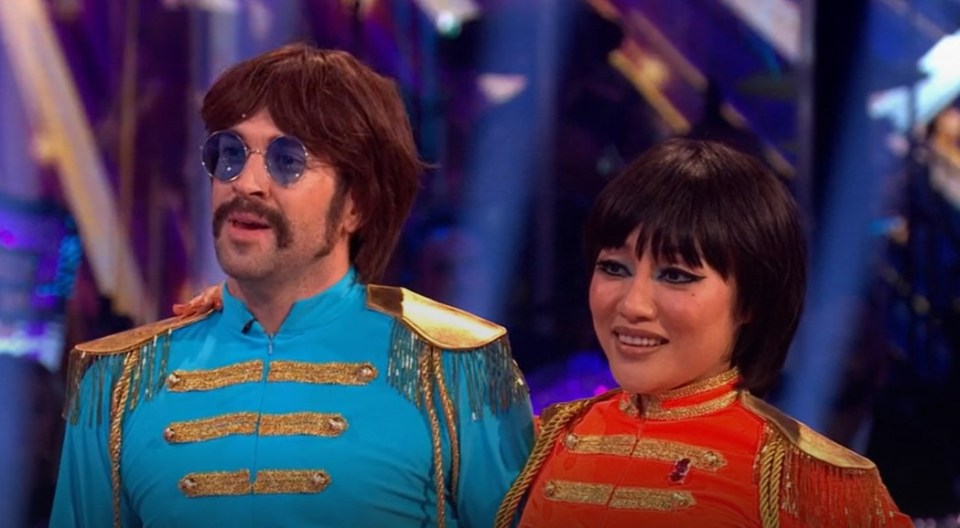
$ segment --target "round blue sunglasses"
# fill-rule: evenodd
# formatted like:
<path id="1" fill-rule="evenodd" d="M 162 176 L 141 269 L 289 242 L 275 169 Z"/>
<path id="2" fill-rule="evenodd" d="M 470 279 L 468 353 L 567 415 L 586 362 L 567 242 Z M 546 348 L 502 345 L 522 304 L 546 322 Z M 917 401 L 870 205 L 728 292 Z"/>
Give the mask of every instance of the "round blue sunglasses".
<path id="1" fill-rule="evenodd" d="M 257 153 L 263 156 L 267 171 L 273 180 L 283 186 L 289 186 L 296 182 L 306 169 L 308 154 L 306 148 L 300 140 L 291 136 L 280 136 L 273 139 L 264 150 L 250 149 L 236 132 L 229 131 L 218 131 L 210 135 L 201 146 L 201 161 L 210 177 L 223 182 L 230 182 L 238 177 L 251 154 Z"/>

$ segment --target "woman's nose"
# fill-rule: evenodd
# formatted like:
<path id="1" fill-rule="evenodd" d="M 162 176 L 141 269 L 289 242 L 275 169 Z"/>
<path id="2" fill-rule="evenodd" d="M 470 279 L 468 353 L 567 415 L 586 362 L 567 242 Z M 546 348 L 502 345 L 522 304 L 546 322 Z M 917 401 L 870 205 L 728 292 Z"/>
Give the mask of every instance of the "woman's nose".
<path id="1" fill-rule="evenodd" d="M 653 293 L 654 286 L 650 281 L 638 276 L 633 278 L 625 288 L 623 295 L 619 304 L 619 309 L 622 316 L 629 320 L 643 320 L 655 318 L 657 314 L 656 304 Z"/>

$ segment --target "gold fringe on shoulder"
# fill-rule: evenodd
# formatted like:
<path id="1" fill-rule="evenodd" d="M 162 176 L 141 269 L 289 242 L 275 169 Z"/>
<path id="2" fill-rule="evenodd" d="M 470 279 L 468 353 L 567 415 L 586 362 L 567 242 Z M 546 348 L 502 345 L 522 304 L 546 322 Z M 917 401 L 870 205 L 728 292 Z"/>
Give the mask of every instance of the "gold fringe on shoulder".
<path id="1" fill-rule="evenodd" d="M 112 394 L 129 357 L 135 357 L 135 363 L 127 365 L 130 375 L 125 381 L 129 396 L 125 405 L 129 409 L 135 408 L 139 402 L 149 400 L 163 387 L 169 355 L 170 330 L 163 335 L 156 336 L 151 340 L 130 350 L 110 355 L 93 355 L 74 348 L 68 369 L 64 415 L 74 426 L 78 423 L 82 401 L 88 402 L 84 405 L 96 405 L 96 410 L 91 409 L 88 415 L 88 425 L 99 424 L 103 421 L 104 398 L 106 394 Z M 89 377 L 88 394 L 81 394 L 82 381 L 85 375 Z"/>
<path id="2" fill-rule="evenodd" d="M 89 423 L 103 423 L 104 394 L 112 394 L 129 354 L 136 352 L 135 364 L 128 365 L 130 375 L 125 382 L 129 384 L 126 407 L 133 410 L 140 401 L 151 399 L 164 385 L 167 368 L 171 335 L 173 331 L 206 318 L 211 312 L 184 318 L 171 318 L 78 345 L 71 352 L 68 366 L 64 416 L 77 425 L 80 412 L 81 400 L 88 401 L 87 405 L 96 404 L 96 411 L 91 410 Z M 89 377 L 89 395 L 80 394 L 82 382 L 85 375 Z"/>
<path id="3" fill-rule="evenodd" d="M 451 457 L 449 485 L 452 490 L 457 489 L 459 477 L 458 418 L 453 396 L 460 393 L 461 383 L 465 383 L 471 412 L 479 415 L 487 405 L 494 413 L 526 398 L 526 387 L 511 355 L 505 338 L 472 351 L 447 354 L 423 339 L 399 320 L 395 320 L 391 338 L 391 348 L 388 361 L 387 382 L 428 415 L 433 447 L 437 502 L 438 525 L 442 528 L 445 524 L 445 506 L 442 437 L 437 407 L 442 411 Z"/>
<path id="4" fill-rule="evenodd" d="M 445 526 L 445 488 L 457 489 L 459 478 L 458 424 L 461 417 L 457 415 L 456 400 L 465 392 L 472 420 L 486 412 L 499 413 L 527 399 L 528 393 L 523 377 L 512 356 L 505 328 L 452 307 L 441 304 L 401 288 L 367 285 L 367 306 L 393 318 L 386 378 L 388 383 L 426 414 L 431 433 L 437 502 L 437 521 L 439 526 Z M 444 478 L 443 426 L 446 430 L 450 459 L 449 482 Z"/>
<path id="5" fill-rule="evenodd" d="M 745 395 L 743 400 L 746 407 L 754 410 L 767 421 L 755 468 L 759 488 L 761 517 L 763 528 L 778 528 L 784 515 L 797 519 L 803 526 L 846 526 L 883 527 L 895 514 L 895 507 L 888 497 L 876 467 L 867 459 L 831 441 L 752 396 Z"/>
<path id="6" fill-rule="evenodd" d="M 471 412 L 479 416 L 487 406 L 494 414 L 503 411 L 513 405 L 526 399 L 528 393 L 526 384 L 513 358 L 507 338 L 503 338 L 469 351 L 459 351 L 443 355 L 444 368 L 450 373 L 449 393 L 456 396 L 460 391 L 461 383 L 465 384 Z M 421 401 L 419 397 L 421 392 L 420 357 L 436 348 L 400 321 L 396 320 L 393 328 L 388 362 L 387 381 L 409 400 L 420 406 Z"/>
<path id="7" fill-rule="evenodd" d="M 113 526 L 117 528 L 121 527 L 121 471 L 120 464 L 123 436 L 123 421 L 128 411 L 134 409 L 138 403 L 150 399 L 162 389 L 168 364 L 171 337 L 174 330 L 205 318 L 210 312 L 186 318 L 172 318 L 154 323 L 78 345 L 71 352 L 68 368 L 64 415 L 72 424 L 78 425 L 82 407 L 87 407 L 87 426 L 103 424 L 105 406 L 104 399 L 108 398 L 106 405 L 108 412 L 108 445 L 112 490 Z M 88 394 L 80 394 L 85 376 L 87 378 Z"/>
<path id="8" fill-rule="evenodd" d="M 456 398 L 461 384 L 465 382 L 472 414 L 481 414 L 485 405 L 497 413 L 526 398 L 527 388 L 518 367 L 513 359 L 505 328 L 468 313 L 421 296 L 401 288 L 367 285 L 367 305 L 394 318 L 388 366 L 387 381 L 409 400 L 419 406 L 421 402 L 420 358 L 434 349 L 451 352 L 443 355 L 444 368 L 450 372 L 450 392 Z"/>

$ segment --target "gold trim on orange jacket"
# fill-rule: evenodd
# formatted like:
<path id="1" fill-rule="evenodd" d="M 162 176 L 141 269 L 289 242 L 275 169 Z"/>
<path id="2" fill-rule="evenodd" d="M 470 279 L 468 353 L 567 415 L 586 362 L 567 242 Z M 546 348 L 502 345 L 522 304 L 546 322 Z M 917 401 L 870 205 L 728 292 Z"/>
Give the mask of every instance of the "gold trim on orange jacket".
<path id="1" fill-rule="evenodd" d="M 801 526 L 912 527 L 910 519 L 898 511 L 871 461 L 835 443 L 735 386 L 739 378 L 735 369 L 701 382 L 659 395 L 638 397 L 617 389 L 597 397 L 552 406 L 541 417 L 541 432 L 529 462 L 503 501 L 495 526 L 506 527 L 518 521 L 520 527 L 581 526 L 664 526 L 797 527 Z"/>

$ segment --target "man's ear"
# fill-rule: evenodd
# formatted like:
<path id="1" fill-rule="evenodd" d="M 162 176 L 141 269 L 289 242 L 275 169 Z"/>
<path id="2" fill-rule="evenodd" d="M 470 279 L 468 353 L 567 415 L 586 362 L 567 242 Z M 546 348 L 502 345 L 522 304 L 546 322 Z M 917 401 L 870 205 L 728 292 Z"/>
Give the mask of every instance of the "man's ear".
<path id="1" fill-rule="evenodd" d="M 348 192 L 345 198 L 341 220 L 341 228 L 344 235 L 353 235 L 362 227 L 363 219 L 361 213 L 354 200 L 352 193 Z"/>

